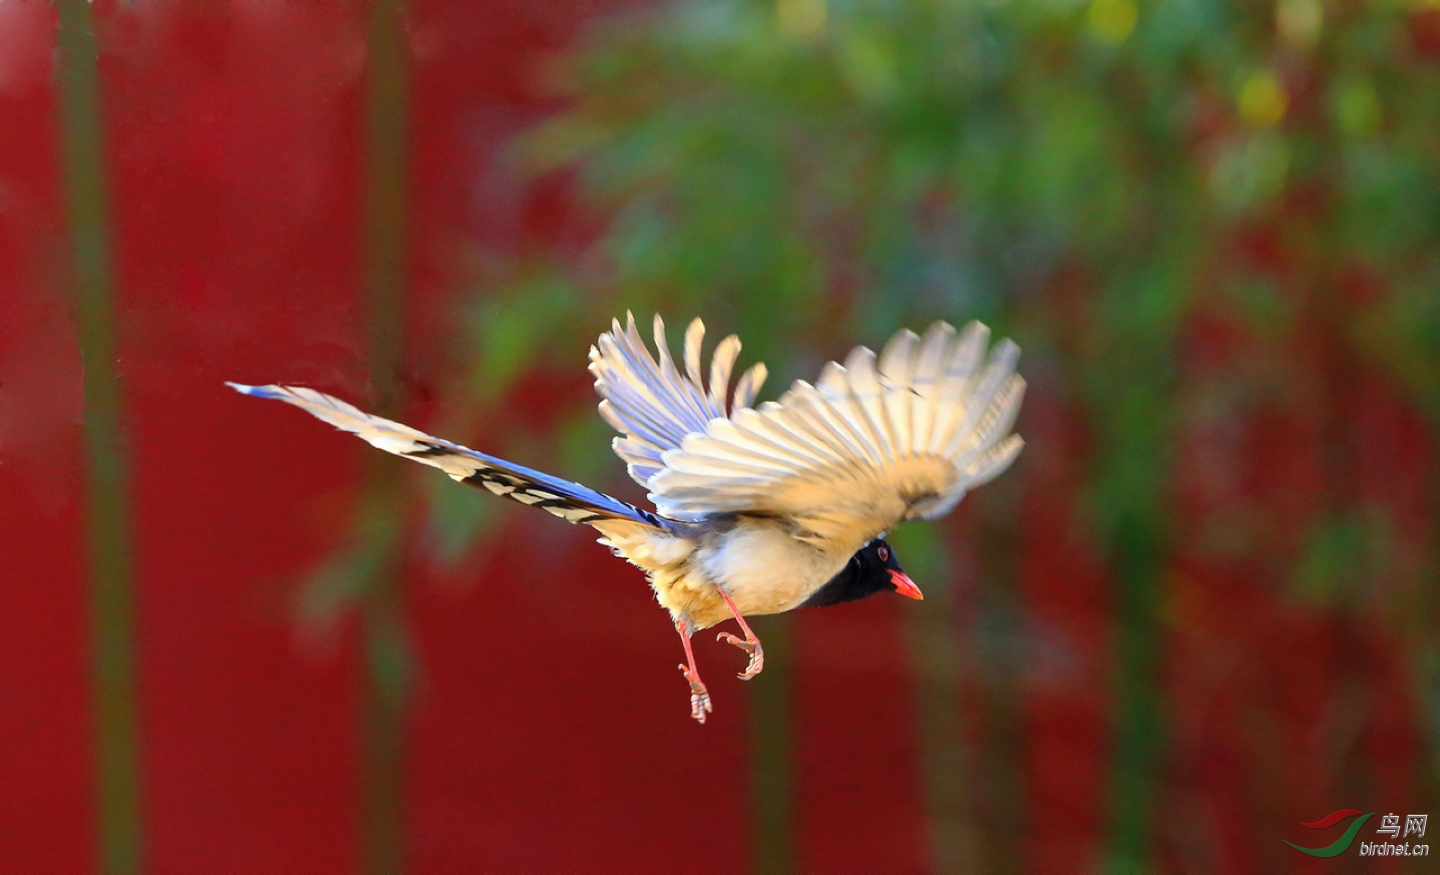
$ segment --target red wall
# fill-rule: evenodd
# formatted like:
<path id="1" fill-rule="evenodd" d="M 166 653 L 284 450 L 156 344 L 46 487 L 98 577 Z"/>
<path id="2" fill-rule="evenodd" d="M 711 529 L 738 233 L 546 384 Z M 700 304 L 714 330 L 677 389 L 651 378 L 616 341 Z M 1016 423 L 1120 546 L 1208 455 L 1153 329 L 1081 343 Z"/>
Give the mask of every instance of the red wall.
<path id="1" fill-rule="evenodd" d="M 96 4 L 125 445 L 130 486 L 141 818 L 147 872 L 351 872 L 363 867 L 363 649 L 353 616 L 328 633 L 296 628 L 298 583 L 345 543 L 371 450 L 285 407 L 236 396 L 222 381 L 303 383 L 362 402 L 372 395 L 363 287 L 366 10 L 355 3 Z M 419 670 L 404 728 L 402 811 L 406 868 L 416 872 L 735 872 L 752 868 L 756 829 L 748 729 L 752 689 L 726 676 L 743 662 L 732 648 L 696 638 L 718 710 L 703 729 L 688 720 L 678 641 L 636 572 L 595 546 L 587 532 L 519 514 L 460 570 L 442 570 L 412 546 L 404 567 L 403 611 Z M 956 713 L 939 717 L 961 755 L 958 824 L 981 835 L 985 870 L 1080 871 L 1102 859 L 1112 810 L 1114 595 L 1085 512 L 1086 442 L 1081 415 L 1041 387 L 1026 404 L 1023 480 L 1011 629 L 992 627 L 993 585 L 962 573 L 948 605 L 883 599 L 795 617 L 786 664 L 753 683 L 790 674 L 795 868 L 816 872 L 920 872 L 930 867 L 927 763 L 909 611 L 932 610 L 958 632 Z M 1182 530 L 1163 597 L 1155 679 L 1166 729 L 1153 764 L 1158 823 L 1190 832 L 1156 837 L 1176 871 L 1268 871 L 1309 866 L 1278 843 L 1299 823 L 1354 804 L 1417 804 L 1421 741 L 1405 651 L 1388 633 L 1396 619 L 1359 612 L 1344 620 L 1267 589 L 1267 568 L 1218 560 L 1193 533 L 1242 504 L 1284 521 L 1324 478 L 1323 425 L 1302 402 L 1236 437 L 1182 422 L 1178 455 L 1241 473 L 1236 491 L 1183 473 L 1165 494 Z M 80 873 L 97 867 L 95 718 L 85 539 L 81 369 L 66 271 L 70 240 L 62 213 L 53 11 L 43 3 L 0 2 L 0 870 Z M 477 242 L 504 248 L 566 244 L 559 229 L 576 227 L 563 185 L 518 183 L 499 155 L 508 138 L 553 106 L 536 72 L 594 10 L 589 2 L 417 0 L 407 10 L 409 146 L 404 374 L 421 428 L 452 365 Z M 1433 513 L 1433 436 L 1375 374 L 1359 373 L 1338 401 L 1369 450 L 1349 479 L 1357 496 L 1393 511 L 1402 562 L 1423 556 Z M 557 374 L 528 382 L 513 402 L 536 419 L 589 391 L 580 337 Z M 1239 331 L 1196 314 L 1181 384 L 1216 379 L 1220 349 L 1260 356 Z M 945 524 L 962 562 L 989 548 L 972 507 Z M 1343 714 L 1360 690 L 1373 695 L 1365 724 L 1347 728 Z M 1300 333 L 1288 355 L 1303 357 L 1326 341 Z"/>

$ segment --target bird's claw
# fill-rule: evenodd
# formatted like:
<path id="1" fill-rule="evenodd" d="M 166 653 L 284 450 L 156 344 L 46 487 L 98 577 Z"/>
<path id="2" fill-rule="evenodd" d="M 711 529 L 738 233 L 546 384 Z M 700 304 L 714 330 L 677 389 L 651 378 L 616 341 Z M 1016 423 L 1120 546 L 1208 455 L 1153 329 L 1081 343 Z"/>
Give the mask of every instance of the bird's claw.
<path id="1" fill-rule="evenodd" d="M 679 668 L 689 684 L 691 692 L 691 717 L 701 724 L 706 723 L 706 714 L 714 711 L 710 695 L 704 683 L 699 679 L 698 674 L 693 673 L 687 666 L 682 664 Z"/>
<path id="2" fill-rule="evenodd" d="M 749 680 L 756 676 L 763 670 L 764 662 L 764 651 L 758 639 L 742 639 L 732 633 L 722 632 L 717 635 L 717 640 L 729 643 L 743 650 L 749 654 L 749 661 L 745 670 L 737 675 L 741 680 Z"/>

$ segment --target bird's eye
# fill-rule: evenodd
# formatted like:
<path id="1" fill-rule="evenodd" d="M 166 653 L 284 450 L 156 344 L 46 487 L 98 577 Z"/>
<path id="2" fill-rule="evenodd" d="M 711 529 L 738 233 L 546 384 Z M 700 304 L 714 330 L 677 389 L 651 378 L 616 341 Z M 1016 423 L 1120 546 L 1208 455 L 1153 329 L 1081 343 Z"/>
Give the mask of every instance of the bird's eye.
<path id="1" fill-rule="evenodd" d="M 882 546 L 877 549 L 877 555 L 880 561 L 885 562 L 889 560 L 889 551 L 887 547 Z"/>

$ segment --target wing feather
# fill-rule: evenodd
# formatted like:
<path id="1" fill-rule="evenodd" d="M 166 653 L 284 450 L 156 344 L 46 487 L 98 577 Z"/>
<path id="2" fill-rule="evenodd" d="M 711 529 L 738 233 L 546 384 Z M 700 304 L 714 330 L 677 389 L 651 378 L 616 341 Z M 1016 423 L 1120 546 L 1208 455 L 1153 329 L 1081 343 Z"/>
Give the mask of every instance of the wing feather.
<path id="1" fill-rule="evenodd" d="M 936 409 L 936 423 L 927 447 L 930 452 L 944 453 L 961 426 L 968 409 L 963 402 L 973 387 L 972 378 L 974 369 L 982 356 L 990 334 L 989 329 L 979 322 L 973 322 L 966 326 L 939 380 Z"/>
<path id="2" fill-rule="evenodd" d="M 789 456 L 803 462 L 843 466 L 849 463 L 849 457 L 839 448 L 828 440 L 823 431 L 817 436 L 804 425 L 797 412 L 766 416 L 748 410 L 739 412 L 736 417 L 737 424 L 757 434 L 785 450 Z M 771 403 L 768 409 L 783 410 L 779 406 Z"/>
<path id="3" fill-rule="evenodd" d="M 672 358 L 660 317 L 654 319 L 654 354 L 641 338 L 631 313 L 623 328 L 617 319 L 590 352 L 604 419 L 622 433 L 612 444 L 636 480 L 647 486 L 662 515 L 679 520 L 700 520 L 719 513 L 765 513 L 792 517 L 814 538 L 847 545 L 887 529 L 904 518 L 933 517 L 949 511 L 971 489 L 1001 473 L 1013 460 L 1024 443 L 1010 432 L 1023 397 L 1024 381 L 1014 373 L 1019 348 L 1005 340 L 990 348 L 990 331 L 977 322 L 959 331 L 940 321 L 920 336 L 905 330 L 892 336 L 879 355 L 858 346 L 841 363 L 827 363 L 813 384 L 798 380 L 777 401 L 752 406 L 767 371 L 755 364 L 729 390 L 741 342 L 728 336 L 714 349 L 705 372 L 703 323 L 695 319 L 684 332 L 682 370 Z"/>
<path id="4" fill-rule="evenodd" d="M 659 374 L 662 387 L 670 390 L 673 398 L 678 398 L 685 409 L 683 413 L 676 411 L 678 420 L 691 431 L 697 426 L 701 427 L 712 418 L 703 392 L 697 383 L 682 378 L 672 359 L 662 318 L 657 313 L 653 322 L 653 335 L 659 358 Z M 648 348 L 638 341 L 638 334 L 635 343 L 648 360 L 649 356 Z"/>
<path id="5" fill-rule="evenodd" d="M 690 381 L 697 386 L 701 384 L 701 355 L 704 333 L 703 323 L 698 320 L 692 320 L 685 333 L 684 340 L 684 357 L 687 375 Z M 663 334 L 657 338 L 657 344 L 664 348 Z M 657 314 L 657 323 L 659 318 Z"/>
<path id="6" fill-rule="evenodd" d="M 771 457 L 789 464 L 812 464 L 825 461 L 824 449 L 797 444 L 782 433 L 767 427 L 768 423 L 766 418 L 754 410 L 744 410 L 737 412 L 730 422 L 736 434 L 751 442 Z M 722 428 L 716 425 L 716 434 Z"/>
<path id="7" fill-rule="evenodd" d="M 890 339 L 879 357 L 863 346 L 851 351 L 843 365 L 828 362 L 813 385 L 799 380 L 776 401 L 735 411 L 729 418 L 716 418 L 661 454 L 662 467 L 647 480 L 652 499 L 664 516 L 687 521 L 725 513 L 767 513 L 794 518 L 809 537 L 846 550 L 908 518 L 931 518 L 950 511 L 966 492 L 1005 471 L 1024 444 L 1011 430 L 1023 396 L 1024 382 L 1015 372 L 1019 348 L 1005 339 L 988 352 L 989 330 L 974 322 L 958 334 L 948 324 L 936 323 L 922 337 L 904 330 Z"/>
<path id="8" fill-rule="evenodd" d="M 968 488 L 974 488 L 987 483 L 1006 470 L 1023 447 L 1023 442 L 1018 435 L 1009 435 L 1005 440 L 983 452 L 965 468 L 965 474 L 969 484 Z"/>
<path id="9" fill-rule="evenodd" d="M 951 344 L 955 336 L 954 328 L 947 323 L 937 322 L 928 329 L 920 350 L 915 379 L 912 385 L 915 390 L 915 405 L 913 425 L 912 446 L 926 448 L 930 447 L 936 419 L 936 405 L 924 403 L 925 398 L 939 396 L 939 385 L 951 351 Z"/>
<path id="10" fill-rule="evenodd" d="M 866 432 L 872 447 L 876 453 L 876 460 L 881 463 L 895 454 L 895 449 L 892 445 L 889 424 L 881 400 L 882 392 L 875 370 L 875 353 L 864 346 L 854 348 L 847 358 L 844 369 L 851 407 L 859 412 L 857 419 Z"/>
<path id="11" fill-rule="evenodd" d="M 767 377 L 767 369 L 763 363 L 757 363 L 747 370 L 736 384 L 732 401 L 732 409 L 741 409 L 752 406 L 754 399 Z M 739 349 L 737 338 L 737 354 Z"/>
<path id="12" fill-rule="evenodd" d="M 740 343 L 737 336 L 731 335 L 722 340 L 712 355 L 712 363 L 709 376 L 709 403 L 712 409 L 725 411 L 733 366 L 740 350 Z M 697 385 L 700 381 L 695 377 Z"/>
<path id="13" fill-rule="evenodd" d="M 829 420 L 828 425 L 858 448 L 858 455 L 873 465 L 883 465 L 884 457 L 876 443 L 863 407 L 854 397 L 849 385 L 849 376 L 846 367 L 831 361 L 822 370 L 820 377 L 814 386 L 815 394 L 811 396 L 812 410 Z M 790 403 L 782 396 L 781 405 Z"/>
<path id="14" fill-rule="evenodd" d="M 728 407 L 729 383 L 742 344 L 733 334 L 720 342 L 712 356 L 707 387 L 703 379 L 703 344 L 705 329 L 702 320 L 692 320 L 685 333 L 683 347 L 683 375 L 677 367 L 668 348 L 663 320 L 655 316 L 653 336 L 658 357 L 652 354 L 639 334 L 633 314 L 627 313 L 626 326 L 613 319 L 611 331 L 602 334 L 590 352 L 590 370 L 601 398 L 600 410 L 604 419 L 621 434 L 611 445 L 625 462 L 632 478 L 644 485 L 663 468 L 664 454 L 679 447 L 689 434 L 704 433 L 712 421 L 725 421 L 732 411 L 748 408 L 767 374 L 763 364 L 754 365 L 741 376 Z"/>
<path id="15" fill-rule="evenodd" d="M 915 355 L 919 337 L 909 330 L 903 330 L 896 333 L 883 349 L 878 366 L 879 371 L 896 386 L 911 387 L 916 383 Z M 886 391 L 881 399 L 896 445 L 907 448 L 912 445 L 916 395 L 909 391 Z"/>
<path id="16" fill-rule="evenodd" d="M 1006 340 L 996 344 L 989 363 L 979 380 L 970 391 L 960 425 L 952 435 L 950 445 L 944 454 L 952 456 L 978 445 L 977 432 L 981 419 L 990 408 L 991 403 L 1003 382 L 1013 377 L 1015 365 L 1018 361 L 1019 349 L 1013 342 Z"/>
<path id="17" fill-rule="evenodd" d="M 793 421 L 803 422 L 805 427 L 816 439 L 837 442 L 844 457 L 853 465 L 865 461 L 874 462 L 874 456 L 868 448 L 862 435 L 857 432 L 850 421 L 842 416 L 840 410 L 830 404 L 818 388 L 802 381 L 797 381 L 788 394 L 789 400 Z"/>

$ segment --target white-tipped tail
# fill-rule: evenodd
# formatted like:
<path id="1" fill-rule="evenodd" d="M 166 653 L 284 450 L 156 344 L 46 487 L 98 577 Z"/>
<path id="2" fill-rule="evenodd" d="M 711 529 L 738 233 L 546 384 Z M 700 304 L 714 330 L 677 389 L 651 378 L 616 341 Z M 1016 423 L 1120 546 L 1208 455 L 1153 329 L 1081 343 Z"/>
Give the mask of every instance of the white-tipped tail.
<path id="1" fill-rule="evenodd" d="M 603 520 L 625 520 L 655 529 L 668 529 L 674 524 L 598 491 L 427 434 L 411 427 L 362 412 L 354 406 L 312 389 L 280 385 L 252 386 L 227 382 L 234 390 L 250 396 L 278 400 L 297 406 L 339 429 L 353 433 L 379 449 L 440 469 L 452 478 L 542 510 L 573 523 L 592 523 Z"/>

